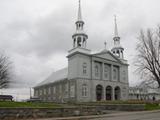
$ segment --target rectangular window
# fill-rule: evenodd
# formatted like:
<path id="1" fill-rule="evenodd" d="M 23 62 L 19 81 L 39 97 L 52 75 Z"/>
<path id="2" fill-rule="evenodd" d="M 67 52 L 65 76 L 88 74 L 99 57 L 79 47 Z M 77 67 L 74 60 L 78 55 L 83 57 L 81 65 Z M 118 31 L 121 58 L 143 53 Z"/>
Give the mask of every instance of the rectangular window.
<path id="1" fill-rule="evenodd" d="M 114 81 L 118 81 L 119 79 L 119 67 L 118 66 L 114 66 L 113 69 L 113 79 Z"/>
<path id="2" fill-rule="evenodd" d="M 49 87 L 48 90 L 48 94 L 51 94 L 51 87 Z"/>
<path id="3" fill-rule="evenodd" d="M 99 76 L 99 72 L 98 65 L 95 65 L 95 76 L 98 77 Z"/>
<path id="4" fill-rule="evenodd" d="M 87 74 L 87 64 L 85 63 L 83 63 L 83 73 L 84 75 Z"/>
<path id="5" fill-rule="evenodd" d="M 59 85 L 59 92 L 61 95 L 62 91 L 62 87 L 63 86 Z"/>
<path id="6" fill-rule="evenodd" d="M 35 96 L 38 96 L 38 90 L 35 90 Z"/>
<path id="7" fill-rule="evenodd" d="M 57 93 L 56 92 L 56 87 L 53 87 L 53 94 Z"/>
<path id="8" fill-rule="evenodd" d="M 102 74 L 102 63 L 97 61 L 95 61 L 94 64 L 94 74 L 96 78 L 100 79 L 102 76 L 101 72 Z"/>
<path id="9" fill-rule="evenodd" d="M 125 82 L 126 78 L 126 73 L 124 69 L 123 74 L 123 79 Z"/>
<path id="10" fill-rule="evenodd" d="M 64 97 L 67 98 L 68 98 L 68 84 L 66 83 L 64 87 Z"/>
<path id="11" fill-rule="evenodd" d="M 87 87 L 86 83 L 85 85 L 84 83 L 82 86 L 82 97 L 87 97 L 87 91 L 88 93 Z"/>
<path id="12" fill-rule="evenodd" d="M 46 88 L 44 88 L 44 95 L 46 95 Z"/>
<path id="13" fill-rule="evenodd" d="M 75 87 L 76 86 L 72 85 L 70 87 L 70 97 L 75 97 Z"/>
<path id="14" fill-rule="evenodd" d="M 108 78 L 108 66 L 106 64 L 104 67 L 104 77 L 107 78 Z"/>
<path id="15" fill-rule="evenodd" d="M 43 90 L 41 88 L 40 91 L 40 95 L 42 95 Z"/>
<path id="16" fill-rule="evenodd" d="M 117 80 L 117 73 L 116 69 L 113 69 L 113 79 L 116 80 Z"/>

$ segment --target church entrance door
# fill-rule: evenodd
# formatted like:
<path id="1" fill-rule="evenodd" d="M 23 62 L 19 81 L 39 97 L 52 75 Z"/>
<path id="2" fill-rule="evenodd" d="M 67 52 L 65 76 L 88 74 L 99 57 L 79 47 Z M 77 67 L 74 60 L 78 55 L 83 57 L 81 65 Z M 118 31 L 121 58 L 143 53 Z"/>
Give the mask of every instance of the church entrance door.
<path id="1" fill-rule="evenodd" d="M 106 89 L 106 100 L 112 100 L 112 87 L 111 86 L 107 86 Z"/>
<path id="2" fill-rule="evenodd" d="M 121 95 L 120 91 L 120 87 L 116 86 L 118 87 L 115 87 L 115 100 L 120 100 L 120 95 L 121 97 L 120 93 Z"/>
<path id="3" fill-rule="evenodd" d="M 97 85 L 96 88 L 96 97 L 97 101 L 103 100 L 102 99 L 102 94 L 103 96 L 102 92 L 103 94 L 103 89 L 102 85 Z"/>

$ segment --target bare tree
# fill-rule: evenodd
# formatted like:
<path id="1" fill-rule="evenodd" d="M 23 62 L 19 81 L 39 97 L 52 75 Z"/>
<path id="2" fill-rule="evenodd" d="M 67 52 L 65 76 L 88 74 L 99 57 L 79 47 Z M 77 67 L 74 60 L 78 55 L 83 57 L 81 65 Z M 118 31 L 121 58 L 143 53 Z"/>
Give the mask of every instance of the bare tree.
<path id="1" fill-rule="evenodd" d="M 150 29 L 148 29 L 145 33 L 142 29 L 138 38 L 139 42 L 137 45 L 137 53 L 135 65 L 136 65 L 138 69 L 137 69 L 139 73 L 140 73 L 142 78 L 146 81 L 147 81 L 148 84 L 153 83 L 156 81 L 157 82 L 159 87 L 160 87 L 160 26 L 154 30 Z"/>
<path id="2" fill-rule="evenodd" d="M 10 77 L 11 73 L 10 75 L 11 71 L 10 73 L 11 66 L 11 62 L 9 61 L 9 57 L 5 56 L 2 52 L 0 55 L 0 90 L 1 88 L 5 88 L 9 87 Z"/>

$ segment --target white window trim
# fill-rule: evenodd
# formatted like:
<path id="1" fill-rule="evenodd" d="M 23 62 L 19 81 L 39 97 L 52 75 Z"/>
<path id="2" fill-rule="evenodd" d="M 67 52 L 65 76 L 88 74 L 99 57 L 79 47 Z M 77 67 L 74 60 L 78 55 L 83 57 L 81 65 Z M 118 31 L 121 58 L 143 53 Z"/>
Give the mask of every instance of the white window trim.
<path id="1" fill-rule="evenodd" d="M 86 84 L 83 84 L 82 87 L 82 97 L 87 97 L 88 95 L 88 88 Z"/>

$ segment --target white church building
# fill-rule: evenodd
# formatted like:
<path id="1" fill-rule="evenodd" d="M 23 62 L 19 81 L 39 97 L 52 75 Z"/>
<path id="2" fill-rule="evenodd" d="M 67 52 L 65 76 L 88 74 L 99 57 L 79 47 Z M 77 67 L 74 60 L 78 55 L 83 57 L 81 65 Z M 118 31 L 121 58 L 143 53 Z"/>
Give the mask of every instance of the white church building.
<path id="1" fill-rule="evenodd" d="M 113 37 L 114 47 L 110 50 L 104 49 L 103 51 L 93 54 L 92 54 L 90 49 L 87 48 L 87 43 L 88 35 L 84 31 L 84 22 L 82 18 L 81 9 L 81 4 L 79 0 L 78 18 L 75 23 L 76 27 L 76 32 L 72 36 L 73 44 L 73 48 L 70 49 L 67 56 L 68 60 L 68 67 L 53 73 L 46 79 L 34 87 L 34 96 L 39 97 L 42 101 L 51 102 L 87 102 L 94 101 L 117 100 L 128 100 L 129 85 L 128 80 L 128 65 L 127 60 L 125 60 L 123 55 L 124 49 L 120 43 L 120 36 L 119 38 L 118 33 L 116 19 L 115 17 L 115 33 Z"/>

